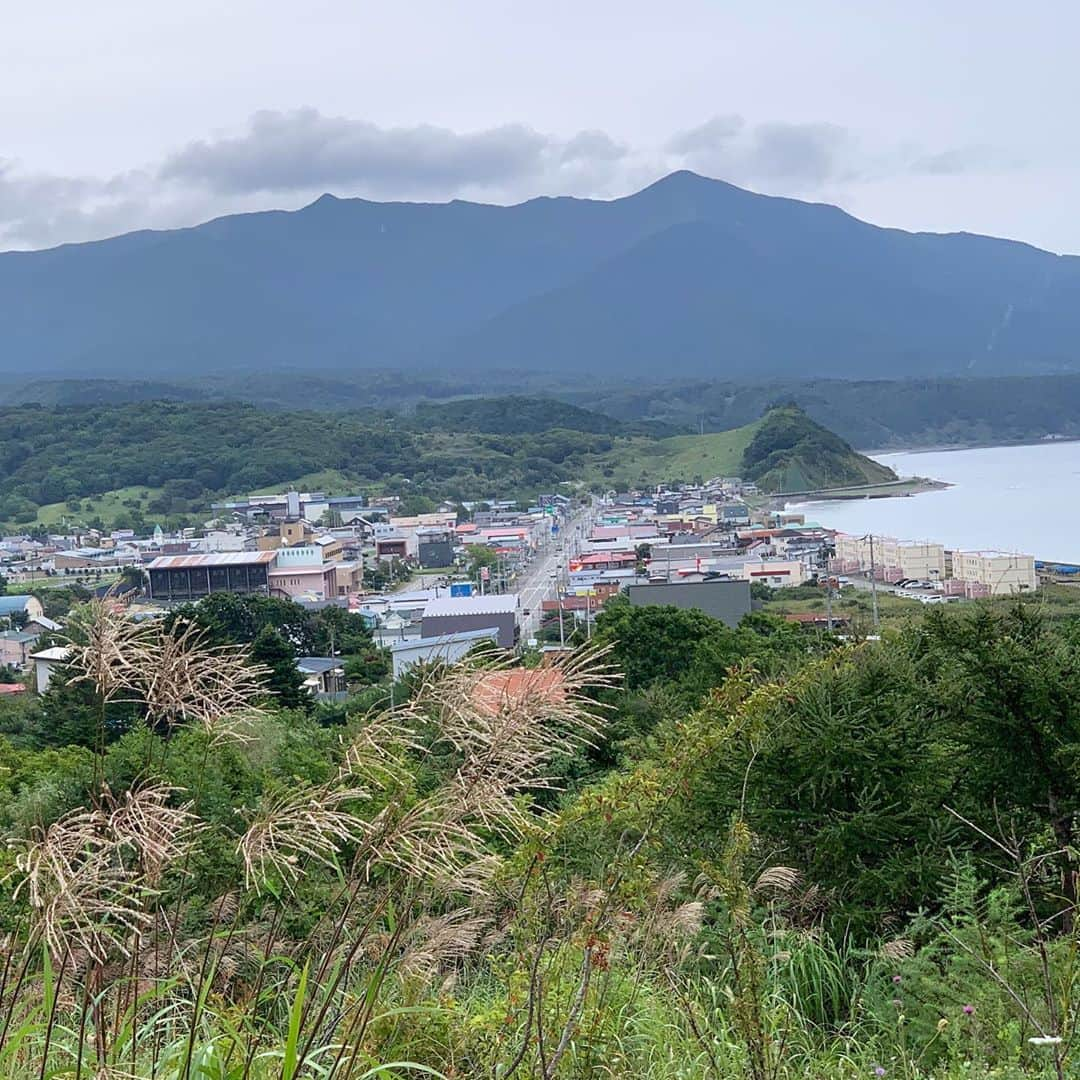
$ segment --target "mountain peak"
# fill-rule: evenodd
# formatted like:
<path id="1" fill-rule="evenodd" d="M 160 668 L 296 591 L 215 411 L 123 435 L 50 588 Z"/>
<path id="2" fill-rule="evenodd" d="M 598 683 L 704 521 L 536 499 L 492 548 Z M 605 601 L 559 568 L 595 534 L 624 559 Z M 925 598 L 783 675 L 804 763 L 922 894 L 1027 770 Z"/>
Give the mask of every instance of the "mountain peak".
<path id="1" fill-rule="evenodd" d="M 1080 261 L 988 238 L 915 234 L 877 228 L 827 206 L 759 195 L 683 169 L 623 200 L 551 199 L 495 208 L 468 204 L 381 203 L 324 194 L 304 212 L 241 215 L 191 229 L 0 256 L 0 373 L 144 378 L 218 371 L 446 368 L 473 374 L 510 367 L 531 373 L 578 372 L 584 378 L 900 377 L 957 374 L 1013 374 L 1080 370 Z"/>

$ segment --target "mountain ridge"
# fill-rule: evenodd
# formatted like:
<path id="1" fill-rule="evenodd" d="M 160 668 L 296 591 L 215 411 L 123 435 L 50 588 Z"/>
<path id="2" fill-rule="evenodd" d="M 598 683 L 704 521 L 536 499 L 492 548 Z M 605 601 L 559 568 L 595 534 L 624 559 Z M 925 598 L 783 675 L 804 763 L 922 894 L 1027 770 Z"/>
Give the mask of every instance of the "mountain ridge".
<path id="1" fill-rule="evenodd" d="M 110 239 L 0 255 L 0 373 L 162 378 L 181 368 L 188 374 L 295 367 L 325 370 L 495 368 L 697 377 L 930 375 L 1052 373 L 1080 370 L 1080 258 L 971 233 L 915 233 L 869 225 L 835 206 L 764 195 L 682 170 L 618 200 L 544 196 L 516 204 L 375 202 L 326 194 L 299 210 L 226 215 L 186 229 L 134 232 Z"/>

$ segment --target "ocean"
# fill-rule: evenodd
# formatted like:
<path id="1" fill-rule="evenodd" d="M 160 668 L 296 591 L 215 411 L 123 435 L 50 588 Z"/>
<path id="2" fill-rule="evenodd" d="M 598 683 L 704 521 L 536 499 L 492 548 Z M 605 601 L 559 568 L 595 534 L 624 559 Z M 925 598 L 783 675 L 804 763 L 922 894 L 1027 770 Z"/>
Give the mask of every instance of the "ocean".
<path id="1" fill-rule="evenodd" d="M 997 550 L 1034 555 L 1037 559 L 1080 563 L 1080 441 L 957 450 L 879 454 L 872 457 L 904 476 L 919 476 L 947 482 L 952 486 L 905 497 L 841 501 L 829 500 L 789 504 L 787 508 L 805 513 L 807 521 L 854 534 L 872 532 L 905 540 L 942 542 L 948 549 Z"/>

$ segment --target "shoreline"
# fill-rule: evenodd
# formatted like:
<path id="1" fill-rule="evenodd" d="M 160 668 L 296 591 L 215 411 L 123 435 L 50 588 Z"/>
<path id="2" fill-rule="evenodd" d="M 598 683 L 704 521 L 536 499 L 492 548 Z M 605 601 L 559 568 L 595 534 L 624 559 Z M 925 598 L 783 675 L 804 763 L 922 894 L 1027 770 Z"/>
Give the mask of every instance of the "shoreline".
<path id="1" fill-rule="evenodd" d="M 872 499 L 899 498 L 908 498 L 919 494 L 946 489 L 954 485 L 949 482 L 926 477 L 901 477 L 896 481 L 882 484 L 843 488 L 835 488 L 801 492 L 779 493 L 769 496 L 770 500 L 785 506 L 789 504 L 793 506 L 818 502 L 865 501 Z"/>
<path id="2" fill-rule="evenodd" d="M 871 457 L 876 461 L 879 457 L 897 454 L 912 454 L 945 453 L 979 449 L 1009 448 L 1027 446 L 1042 446 L 1075 443 L 1080 442 L 1080 436 L 1068 436 L 1057 438 L 1024 439 L 1013 441 L 1002 440 L 982 442 L 907 446 L 857 450 L 858 453 Z"/>

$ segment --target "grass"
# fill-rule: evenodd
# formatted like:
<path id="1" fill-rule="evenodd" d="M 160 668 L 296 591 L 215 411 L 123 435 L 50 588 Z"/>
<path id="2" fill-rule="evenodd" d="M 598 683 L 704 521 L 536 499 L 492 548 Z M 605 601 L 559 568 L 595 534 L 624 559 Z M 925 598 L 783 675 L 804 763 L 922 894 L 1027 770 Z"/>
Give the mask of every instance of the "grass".
<path id="1" fill-rule="evenodd" d="M 329 496 L 339 496 L 355 494 L 361 485 L 355 478 L 340 470 L 328 469 L 305 474 L 292 480 L 275 484 L 250 492 L 244 492 L 243 495 L 268 495 L 290 490 L 306 492 L 321 492 Z"/>
<path id="2" fill-rule="evenodd" d="M 869 591 L 856 589 L 850 586 L 843 589 L 839 597 L 834 596 L 832 609 L 835 617 L 849 620 L 852 627 L 870 632 L 870 625 L 872 618 L 872 599 Z M 883 625 L 896 624 L 924 613 L 927 607 L 918 601 L 898 596 L 883 588 L 878 591 L 878 608 L 880 620 Z M 778 589 L 774 598 L 767 602 L 764 610 L 770 614 L 779 615 L 801 613 L 825 614 L 827 609 L 824 592 L 818 597 L 791 599 L 785 597 L 783 589 Z"/>
<path id="3" fill-rule="evenodd" d="M 137 508 L 147 513 L 147 505 L 161 494 L 161 489 L 143 486 L 133 486 L 112 490 L 98 496 L 77 499 L 80 509 L 71 510 L 65 501 L 42 505 L 38 510 L 36 523 L 49 528 L 76 521 L 83 522 L 98 516 L 108 524 L 119 514 Z M 125 504 L 134 502 L 138 507 Z"/>
<path id="4" fill-rule="evenodd" d="M 716 433 L 676 436 L 659 440 L 637 438 L 620 441 L 617 447 L 600 462 L 601 477 L 617 486 L 637 483 L 641 481 L 690 481 L 697 477 L 707 479 L 717 476 L 735 476 L 741 473 L 743 452 L 760 425 L 759 421 L 743 427 Z"/>

